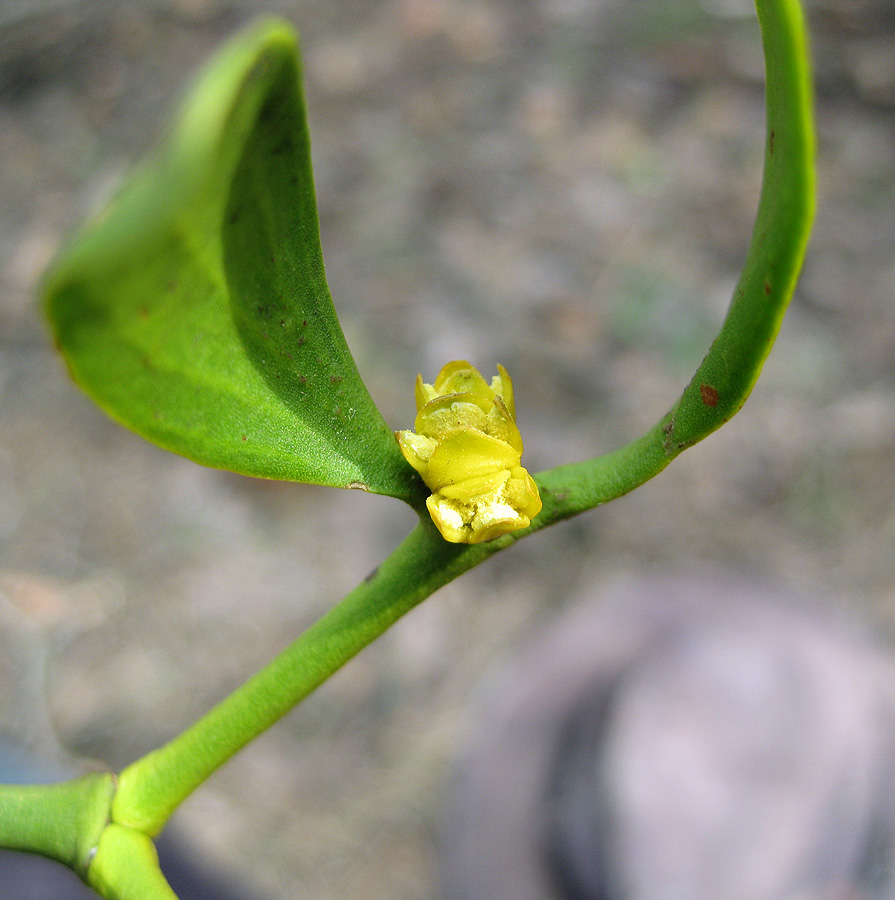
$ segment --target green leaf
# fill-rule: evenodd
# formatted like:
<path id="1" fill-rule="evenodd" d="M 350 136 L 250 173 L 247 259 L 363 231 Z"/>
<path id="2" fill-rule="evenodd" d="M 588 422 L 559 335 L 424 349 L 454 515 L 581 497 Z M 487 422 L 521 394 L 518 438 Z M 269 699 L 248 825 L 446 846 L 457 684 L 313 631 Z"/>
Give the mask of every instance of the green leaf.
<path id="1" fill-rule="evenodd" d="M 44 293 L 54 335 L 76 381 L 110 415 L 155 443 L 204 464 L 256 476 L 364 489 L 412 501 L 420 486 L 361 380 L 345 341 L 325 282 L 296 37 L 288 24 L 266 19 L 235 39 L 207 67 L 163 147 L 133 177 L 103 214 L 85 227 L 55 261 L 45 280 Z"/>

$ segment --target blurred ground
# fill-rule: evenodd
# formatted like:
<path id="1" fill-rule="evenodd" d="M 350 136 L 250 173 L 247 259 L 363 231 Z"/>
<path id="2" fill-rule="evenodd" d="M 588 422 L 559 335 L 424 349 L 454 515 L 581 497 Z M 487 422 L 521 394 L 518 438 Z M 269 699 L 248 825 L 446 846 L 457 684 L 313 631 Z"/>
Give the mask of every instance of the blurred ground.
<path id="1" fill-rule="evenodd" d="M 272 0 L 267 6 L 301 28 L 324 247 L 332 292 L 363 375 L 394 428 L 412 421 L 412 380 L 462 356 L 489 371 L 500 360 L 513 373 L 528 467 L 533 471 L 611 449 L 636 435 L 666 410 L 698 363 L 726 307 L 747 244 L 759 183 L 763 140 L 761 59 L 754 15 L 745 0 L 377 0 Z M 568 603 L 614 577 L 715 563 L 754 573 L 852 610 L 885 635 L 895 622 L 895 166 L 895 13 L 885 0 L 815 0 L 810 5 L 818 78 L 819 214 L 806 269 L 780 340 L 748 405 L 734 421 L 635 494 L 526 542 L 430 599 L 216 777 L 182 808 L 178 823 L 225 872 L 239 873 L 268 898 L 438 898 L 435 841 L 448 773 L 463 734 L 465 706 L 480 679 Z M 190 72 L 260 7 L 248 1 L 158 0 L 135 3 L 5 0 L 0 15 L 0 728 L 57 762 L 79 757 L 119 767 L 171 736 L 276 652 L 371 569 L 411 526 L 411 515 L 393 501 L 347 492 L 257 482 L 204 469 L 156 449 L 107 420 L 70 384 L 48 341 L 33 295 L 39 274 L 66 233 L 109 193 L 155 138 Z"/>

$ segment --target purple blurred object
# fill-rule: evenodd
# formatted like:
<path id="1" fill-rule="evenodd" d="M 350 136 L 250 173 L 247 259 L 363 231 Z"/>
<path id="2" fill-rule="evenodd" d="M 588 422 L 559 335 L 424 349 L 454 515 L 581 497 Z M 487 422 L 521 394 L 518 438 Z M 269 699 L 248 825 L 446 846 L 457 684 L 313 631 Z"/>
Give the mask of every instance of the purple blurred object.
<path id="1" fill-rule="evenodd" d="M 467 748 L 454 786 L 443 851 L 445 900 L 819 900 L 895 897 L 892 856 L 895 839 L 895 698 L 892 660 L 867 639 L 824 610 L 780 596 L 780 591 L 715 574 L 702 577 L 628 581 L 563 613 L 555 626 L 493 679 L 474 708 Z"/>

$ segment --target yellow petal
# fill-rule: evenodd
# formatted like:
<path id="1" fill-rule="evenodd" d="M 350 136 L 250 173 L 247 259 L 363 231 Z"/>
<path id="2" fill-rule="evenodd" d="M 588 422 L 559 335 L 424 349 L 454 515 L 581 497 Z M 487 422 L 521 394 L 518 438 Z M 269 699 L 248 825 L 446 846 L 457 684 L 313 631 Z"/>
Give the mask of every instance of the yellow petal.
<path id="1" fill-rule="evenodd" d="M 512 381 L 508 372 L 502 365 L 498 364 L 497 367 L 499 374 L 492 379 L 491 386 L 493 392 L 501 397 L 512 418 L 515 419 L 515 411 L 514 394 Z"/>
<path id="2" fill-rule="evenodd" d="M 423 478 L 432 491 L 436 491 L 445 485 L 458 484 L 472 478 L 506 470 L 518 465 L 520 456 L 509 444 L 476 431 L 461 431 L 449 435 L 441 440 L 429 459 L 428 473 Z"/>
<path id="3" fill-rule="evenodd" d="M 439 395 L 454 393 L 469 392 L 486 395 L 490 400 L 493 393 L 485 380 L 478 371 L 466 361 L 454 361 L 445 365 L 436 378 L 434 386 Z"/>

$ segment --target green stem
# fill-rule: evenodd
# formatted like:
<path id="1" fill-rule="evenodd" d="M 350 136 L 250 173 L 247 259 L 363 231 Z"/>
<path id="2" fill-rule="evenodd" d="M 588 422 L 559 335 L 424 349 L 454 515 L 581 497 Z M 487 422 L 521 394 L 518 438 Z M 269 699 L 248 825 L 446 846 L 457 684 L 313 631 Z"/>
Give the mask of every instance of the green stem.
<path id="1" fill-rule="evenodd" d="M 178 900 L 159 867 L 158 854 L 152 841 L 147 835 L 111 822 L 103 831 L 94 859 L 89 868 L 87 882 L 107 900 Z"/>
<path id="2" fill-rule="evenodd" d="M 621 496 L 658 474 L 679 454 L 725 424 L 743 405 L 756 381 L 780 327 L 793 292 L 808 241 L 815 208 L 814 141 L 810 65 L 802 9 L 797 0 L 756 0 L 766 63 L 766 146 L 762 188 L 748 255 L 722 328 L 689 385 L 671 411 L 643 436 L 623 448 L 593 459 L 560 467 L 541 474 L 537 479 L 544 492 L 544 509 L 530 530 L 538 529 Z"/>
<path id="3" fill-rule="evenodd" d="M 796 284 L 810 233 L 815 208 L 814 141 L 810 62 L 802 10 L 797 0 L 757 0 L 756 5 L 762 33 L 766 72 L 766 142 L 762 188 L 748 254 L 725 321 L 708 354 L 666 422 L 665 450 L 672 457 L 726 423 L 742 407 L 757 379 L 778 332 Z"/>
<path id="4" fill-rule="evenodd" d="M 127 768 L 122 774 L 113 807 L 113 821 L 149 835 L 156 834 L 182 800 L 237 751 L 271 725 L 395 621 L 438 588 L 525 535 L 629 492 L 665 468 L 678 454 L 721 426 L 742 406 L 754 385 L 786 310 L 804 254 L 814 210 L 813 139 L 809 66 L 801 10 L 797 0 L 757 0 L 767 71 L 767 141 L 762 192 L 748 257 L 725 322 L 703 363 L 673 409 L 648 432 L 625 447 L 592 460 L 559 467 L 538 476 L 545 508 L 530 528 L 485 545 L 461 546 L 445 543 L 429 523 L 423 521 L 372 576 L 272 662 L 180 736 Z"/>
<path id="5" fill-rule="evenodd" d="M 0 785 L 0 847 L 37 853 L 59 861 L 85 877 L 104 828 L 109 820 L 111 803 L 115 788 L 114 777 L 108 773 L 94 773 L 70 781 L 41 785 Z"/>
<path id="6" fill-rule="evenodd" d="M 308 694 L 421 600 L 498 549 L 495 545 L 462 546 L 446 543 L 429 522 L 422 522 L 372 575 L 274 660 L 174 740 L 134 763 L 121 773 L 113 808 L 113 821 L 154 836 L 162 828 L 172 811 L 207 777 L 248 742 L 276 722 Z"/>
<path id="7" fill-rule="evenodd" d="M 150 838 L 146 835 L 110 822 L 116 786 L 112 773 L 92 773 L 69 781 L 39 785 L 0 785 L 0 847 L 43 855 L 69 867 L 108 900 L 178 900 L 159 869 L 157 854 Z"/>

